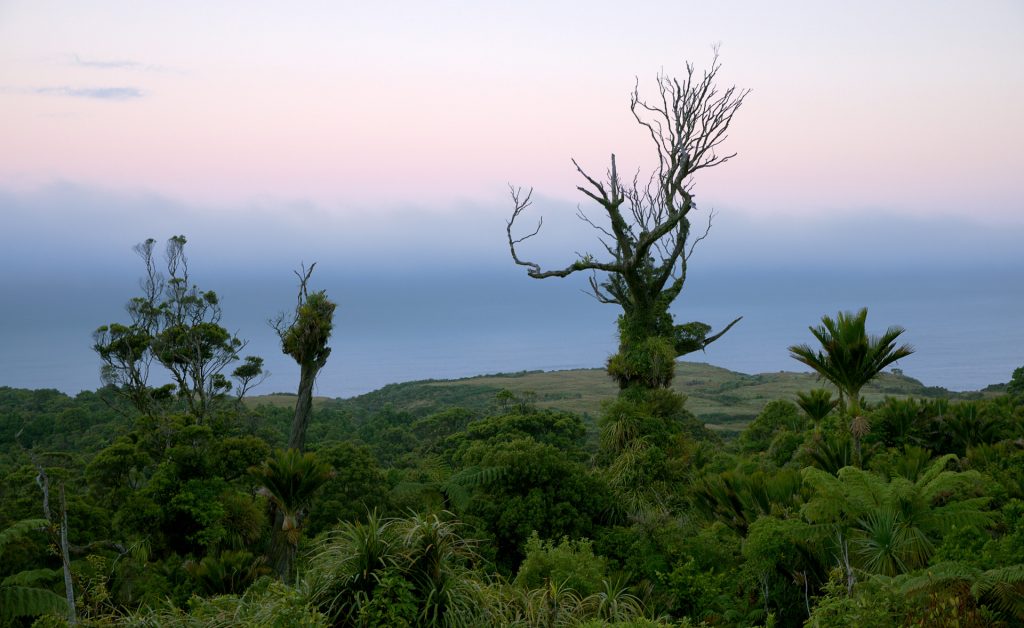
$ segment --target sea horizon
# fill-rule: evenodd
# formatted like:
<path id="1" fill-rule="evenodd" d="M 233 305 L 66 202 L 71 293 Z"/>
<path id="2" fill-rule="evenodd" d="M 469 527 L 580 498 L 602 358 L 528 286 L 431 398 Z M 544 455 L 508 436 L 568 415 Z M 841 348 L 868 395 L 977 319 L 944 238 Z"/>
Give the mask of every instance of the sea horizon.
<path id="1" fill-rule="evenodd" d="M 316 395 L 346 399 L 390 384 L 429 379 L 456 379 L 494 373 L 600 368 L 616 346 L 616 307 L 600 304 L 584 293 L 584 281 L 533 281 L 514 269 L 467 273 L 356 275 L 322 269 L 313 284 L 338 302 L 331 355 L 317 382 Z M 673 309 L 677 322 L 704 321 L 717 330 L 739 315 L 744 320 L 705 351 L 683 357 L 687 361 L 702 362 L 746 374 L 807 370 L 789 356 L 787 346 L 814 341 L 807 327 L 819 324 L 822 315 L 868 307 L 868 331 L 877 335 L 893 324 L 907 329 L 899 341 L 913 345 L 916 353 L 893 365 L 924 384 L 956 391 L 976 390 L 1008 381 L 1014 369 L 1024 364 L 1024 332 L 1015 313 L 1024 310 L 1024 295 L 1011 287 L 1022 274 L 1015 269 L 915 273 L 784 270 L 765 272 L 714 269 L 694 273 Z M 0 316 L 0 386 L 35 389 L 53 388 L 72 395 L 101 387 L 98 358 L 91 348 L 91 333 L 102 324 L 125 321 L 124 304 L 137 288 L 137 276 L 123 272 L 102 274 L 94 283 L 54 281 L 44 295 L 13 286 L 0 286 L 9 299 Z M 223 325 L 249 342 L 242 354 L 263 356 L 270 376 L 252 395 L 295 390 L 299 369 L 281 350 L 267 320 L 294 302 L 294 286 L 285 274 L 268 280 L 267 275 L 223 272 L 196 278 L 202 288 L 218 291 L 224 308 Z"/>

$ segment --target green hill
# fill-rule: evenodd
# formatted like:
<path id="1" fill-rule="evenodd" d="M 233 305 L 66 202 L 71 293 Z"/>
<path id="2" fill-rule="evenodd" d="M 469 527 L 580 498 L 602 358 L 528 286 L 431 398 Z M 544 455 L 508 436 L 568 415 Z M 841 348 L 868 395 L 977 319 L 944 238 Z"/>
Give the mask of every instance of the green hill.
<path id="1" fill-rule="evenodd" d="M 492 409 L 496 404 L 495 395 L 506 388 L 519 397 L 530 397 L 535 406 L 571 411 L 593 418 L 599 415 L 602 401 L 614 398 L 618 390 L 602 368 L 559 371 L 536 371 L 478 376 L 454 380 L 425 380 L 388 385 L 375 391 L 347 399 L 317 398 L 317 404 L 344 408 L 356 416 L 367 416 L 388 407 L 421 416 L 454 406 L 481 411 Z M 679 362 L 673 387 L 688 396 L 687 407 L 711 428 L 737 430 L 754 418 L 768 401 L 775 399 L 795 399 L 798 392 L 829 386 L 810 373 L 783 372 L 748 375 L 703 363 Z M 929 387 L 910 377 L 884 373 L 865 389 L 864 395 L 871 404 L 889 396 L 979 398 L 989 393 L 955 393 L 938 387 Z M 281 406 L 294 404 L 294 398 L 286 394 L 252 398 L 251 403 Z"/>

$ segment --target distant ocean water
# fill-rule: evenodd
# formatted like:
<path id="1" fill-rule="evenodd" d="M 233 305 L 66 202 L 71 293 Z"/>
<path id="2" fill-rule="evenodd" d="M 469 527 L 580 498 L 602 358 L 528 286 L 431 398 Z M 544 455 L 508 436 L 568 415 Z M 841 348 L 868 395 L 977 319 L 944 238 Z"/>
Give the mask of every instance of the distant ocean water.
<path id="1" fill-rule="evenodd" d="M 317 394 L 344 398 L 370 391 L 390 383 L 430 378 L 449 379 L 486 373 L 600 367 L 616 346 L 615 309 L 583 294 L 583 280 L 530 280 L 516 269 L 435 274 L 419 271 L 368 276 L 322 273 L 313 282 L 339 303 L 331 359 L 319 378 Z M 740 314 L 744 320 L 706 351 L 685 358 L 748 373 L 806 369 L 788 357 L 787 346 L 814 341 L 807 328 L 826 314 L 868 306 L 868 329 L 877 334 L 892 324 L 907 328 L 901 340 L 914 345 L 916 352 L 895 366 L 924 383 L 956 390 L 973 390 L 1008 380 L 1014 368 L 1024 365 L 1024 273 L 1014 270 L 985 271 L 853 272 L 796 270 L 713 271 L 694 272 L 674 309 L 678 321 L 703 320 L 717 329 Z M 59 389 L 71 394 L 99 387 L 99 362 L 90 348 L 92 331 L 101 324 L 124 320 L 123 304 L 136 290 L 136 278 L 123 272 L 83 281 L 55 277 L 48 285 L 0 283 L 5 298 L 0 309 L 0 386 Z M 295 390 L 298 367 L 282 354 L 266 320 L 294 303 L 294 287 L 285 280 L 270 280 L 256 272 L 200 278 L 200 286 L 218 291 L 224 304 L 225 325 L 250 341 L 245 353 L 263 356 L 272 375 L 254 394 Z"/>

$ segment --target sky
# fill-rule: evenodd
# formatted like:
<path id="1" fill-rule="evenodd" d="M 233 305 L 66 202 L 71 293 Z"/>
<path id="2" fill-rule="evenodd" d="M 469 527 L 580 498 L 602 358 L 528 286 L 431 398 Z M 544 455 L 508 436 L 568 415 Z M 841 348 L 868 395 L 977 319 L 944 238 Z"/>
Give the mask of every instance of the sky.
<path id="1" fill-rule="evenodd" d="M 651 94 L 657 72 L 681 75 L 687 61 L 706 69 L 719 45 L 722 85 L 751 89 L 723 148 L 738 157 L 698 176 L 695 190 L 701 211 L 715 210 L 714 230 L 693 263 L 726 270 L 830 266 L 915 269 L 1024 269 L 1024 39 L 1024 6 L 1019 2 L 694 2 L 687 0 L 622 2 L 201 2 L 0 0 L 0 292 L 33 291 L 60 278 L 83 282 L 138 271 L 131 245 L 146 238 L 188 234 L 192 257 L 229 274 L 275 272 L 287 282 L 298 263 L 316 261 L 335 272 L 367 276 L 482 270 L 511 273 L 504 236 L 509 184 L 534 188 L 533 218 L 544 215 L 546 227 L 526 252 L 547 264 L 562 265 L 595 243 L 573 216 L 582 199 L 571 159 L 600 175 L 615 152 L 621 171 L 650 169 L 652 148 L 628 111 L 630 91 Z"/>

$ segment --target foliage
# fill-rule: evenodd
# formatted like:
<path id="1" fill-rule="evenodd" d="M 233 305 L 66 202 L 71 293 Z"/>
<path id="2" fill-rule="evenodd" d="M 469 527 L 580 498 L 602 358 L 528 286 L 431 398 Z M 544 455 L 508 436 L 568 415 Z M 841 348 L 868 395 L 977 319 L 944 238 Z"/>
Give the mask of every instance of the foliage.
<path id="1" fill-rule="evenodd" d="M 515 578 L 515 583 L 528 589 L 539 589 L 548 582 L 553 582 L 571 589 L 584 596 L 596 593 L 602 588 L 602 580 L 606 579 L 606 560 L 594 555 L 591 542 L 585 539 L 574 540 L 564 537 L 556 543 L 552 540 L 542 541 L 535 530 L 527 540 L 525 546 L 525 557 Z"/>
<path id="2" fill-rule="evenodd" d="M 309 534 L 313 536 L 332 528 L 342 521 L 363 520 L 369 511 L 385 509 L 389 503 L 388 491 L 391 487 L 372 452 L 368 446 L 351 442 L 333 442 L 324 444 L 314 451 L 318 459 L 331 467 L 333 471 L 309 505 L 305 526 Z"/>
<path id="3" fill-rule="evenodd" d="M 880 399 L 862 410 L 875 426 L 860 450 L 863 469 L 853 468 L 854 441 L 829 392 L 809 390 L 809 375 L 738 375 L 704 366 L 680 365 L 687 378 L 674 389 L 631 386 L 607 403 L 600 422 L 554 408 L 576 402 L 591 380 L 526 374 L 402 387 L 357 401 L 319 400 L 309 432 L 312 454 L 285 450 L 295 395 L 276 406 L 217 402 L 202 420 L 187 411 L 186 401 L 169 397 L 141 417 L 111 388 L 70 397 L 53 391 L 0 391 L 0 483 L 0 584 L 3 612 L 42 600 L 60 614 L 64 608 L 52 538 L 17 523 L 40 513 L 39 468 L 66 487 L 73 576 L 79 615 L 85 625 L 589 625 L 647 626 L 854 625 L 1019 625 L 1024 550 L 1024 408 L 1015 397 L 989 391 L 975 399 Z M 680 385 L 743 407 L 751 423 L 736 440 L 710 433 L 678 392 Z M 873 390 L 903 393 L 909 379 L 883 375 Z M 36 625 L 64 625 L 59 615 L 39 615 Z M 32 619 L 7 615 L 2 624 L 24 625 Z M 475 399 L 465 410 L 445 404 Z M 266 578 L 271 565 L 282 578 Z"/>
<path id="4" fill-rule="evenodd" d="M 188 599 L 187 611 L 166 603 L 162 608 L 140 610 L 129 613 L 116 623 L 131 628 L 197 628 L 201 627 L 224 628 L 234 627 L 249 628 L 262 628 L 266 626 L 290 626 L 305 628 L 325 628 L 330 625 L 324 615 L 308 606 L 301 592 L 274 581 L 263 579 L 240 596 L 228 595 L 209 598 L 193 597 Z"/>
<path id="5" fill-rule="evenodd" d="M 926 565 L 942 537 L 962 526 L 985 526 L 992 522 L 993 516 L 984 507 L 989 499 L 975 496 L 981 491 L 981 476 L 973 471 L 959 472 L 945 469 L 956 456 L 948 454 L 933 461 L 915 481 L 898 476 L 887 479 L 870 472 L 851 467 L 842 468 L 836 477 L 818 469 L 808 468 L 803 471 L 804 481 L 815 490 L 800 512 L 812 525 L 821 542 L 834 547 L 849 578 L 853 564 L 869 573 L 894 575 Z"/>
<path id="6" fill-rule="evenodd" d="M 809 419 L 817 426 L 839 405 L 839 399 L 833 399 L 830 391 L 821 388 L 817 388 L 807 392 L 800 392 L 797 396 L 797 404 Z"/>
<path id="7" fill-rule="evenodd" d="M 271 323 L 279 337 L 283 353 L 293 358 L 300 367 L 300 378 L 294 417 L 287 447 L 303 451 L 312 411 L 312 390 L 318 373 L 325 366 L 332 349 L 327 344 L 333 330 L 333 318 L 336 304 L 328 299 L 325 291 L 309 293 L 307 284 L 315 267 L 315 263 L 301 272 L 295 272 L 299 280 L 298 298 L 294 312 L 290 317 L 282 314 Z"/>
<path id="8" fill-rule="evenodd" d="M 244 550 L 227 550 L 216 556 L 208 555 L 198 563 L 187 564 L 188 572 L 196 581 L 202 594 L 239 594 L 244 592 L 258 577 L 269 573 L 270 569 L 266 567 L 264 557 L 256 557 Z"/>
<path id="9" fill-rule="evenodd" d="M 784 515 L 794 513 L 804 504 L 805 494 L 803 487 L 806 475 L 790 470 L 781 470 L 775 473 L 756 471 L 749 473 L 736 470 L 707 476 L 696 482 L 692 490 L 695 508 L 709 519 L 719 521 L 742 535 L 746 535 L 751 524 L 763 515 Z"/>
<path id="10" fill-rule="evenodd" d="M 462 536 L 457 523 L 437 515 L 382 520 L 373 513 L 365 523 L 346 523 L 319 544 L 312 557 L 307 576 L 310 600 L 332 620 L 344 624 L 368 620 L 427 626 L 468 625 L 479 612 L 478 594 L 469 564 L 475 557 L 471 542 Z"/>
<path id="11" fill-rule="evenodd" d="M 214 291 L 201 291 L 192 283 L 185 249 L 186 237 L 178 235 L 168 240 L 165 252 L 167 277 L 157 270 L 154 255 L 155 240 L 149 239 L 134 248 L 146 267 L 141 283 L 143 294 L 130 300 L 127 306 L 130 324 L 113 323 L 99 327 L 94 335 L 94 348 L 103 363 L 102 372 L 104 383 L 113 386 L 143 414 L 153 414 L 174 397 L 198 420 L 204 420 L 233 387 L 224 373 L 227 367 L 238 360 L 245 343 L 220 325 L 222 313 L 219 297 Z M 262 359 L 250 357 L 232 374 L 238 381 L 239 399 L 262 373 Z M 155 388 L 149 386 L 150 367 L 155 362 L 164 367 L 173 383 Z"/>
<path id="12" fill-rule="evenodd" d="M 66 611 L 67 607 L 65 599 L 46 588 L 37 586 L 42 582 L 55 577 L 57 571 L 48 569 L 37 569 L 12 574 L 0 579 L 0 622 L 6 623 L 17 617 L 33 616 Z M 49 526 L 47 521 L 40 519 L 24 519 L 0 531 L 0 559 L 3 559 L 8 547 L 19 542 L 33 531 Z"/>
<path id="13" fill-rule="evenodd" d="M 333 476 L 333 470 L 313 453 L 303 453 L 294 448 L 286 450 L 278 450 L 260 466 L 251 468 L 250 473 L 254 480 L 258 481 L 270 501 L 275 507 L 276 570 L 283 579 L 289 580 L 295 553 L 301 537 L 304 517 L 314 495 Z"/>
<path id="14" fill-rule="evenodd" d="M 861 389 L 890 364 L 914 352 L 909 345 L 896 346 L 896 340 L 905 331 L 902 327 L 892 326 L 881 336 L 869 336 L 866 331 L 867 307 L 855 313 L 839 312 L 834 320 L 828 316 L 822 316 L 822 325 L 809 328 L 820 344 L 822 349 L 816 350 L 806 344 L 789 346 L 790 356 L 807 365 L 838 388 L 846 403 L 854 446 L 854 462 L 860 464 L 860 441 L 862 436 L 870 430 L 870 425 L 861 415 Z"/>
<path id="15" fill-rule="evenodd" d="M 802 432 L 806 426 L 806 421 L 800 416 L 797 405 L 785 400 L 775 400 L 767 403 L 761 413 L 747 427 L 741 434 L 739 439 L 740 445 L 745 451 L 767 451 L 774 438 L 781 432 L 786 431 L 797 433 Z"/>
<path id="16" fill-rule="evenodd" d="M 511 572 L 517 568 L 523 556 L 522 551 L 524 544 L 534 530 L 543 530 L 548 538 L 567 536 L 572 538 L 591 537 L 599 523 L 606 518 L 613 508 L 608 489 L 581 464 L 568 458 L 554 446 L 521 437 L 510 442 L 490 445 L 479 444 L 467 452 L 465 463 L 485 468 L 504 468 L 503 474 L 493 482 L 477 488 L 465 514 L 479 520 L 483 529 L 493 540 L 493 550 L 499 566 Z"/>

